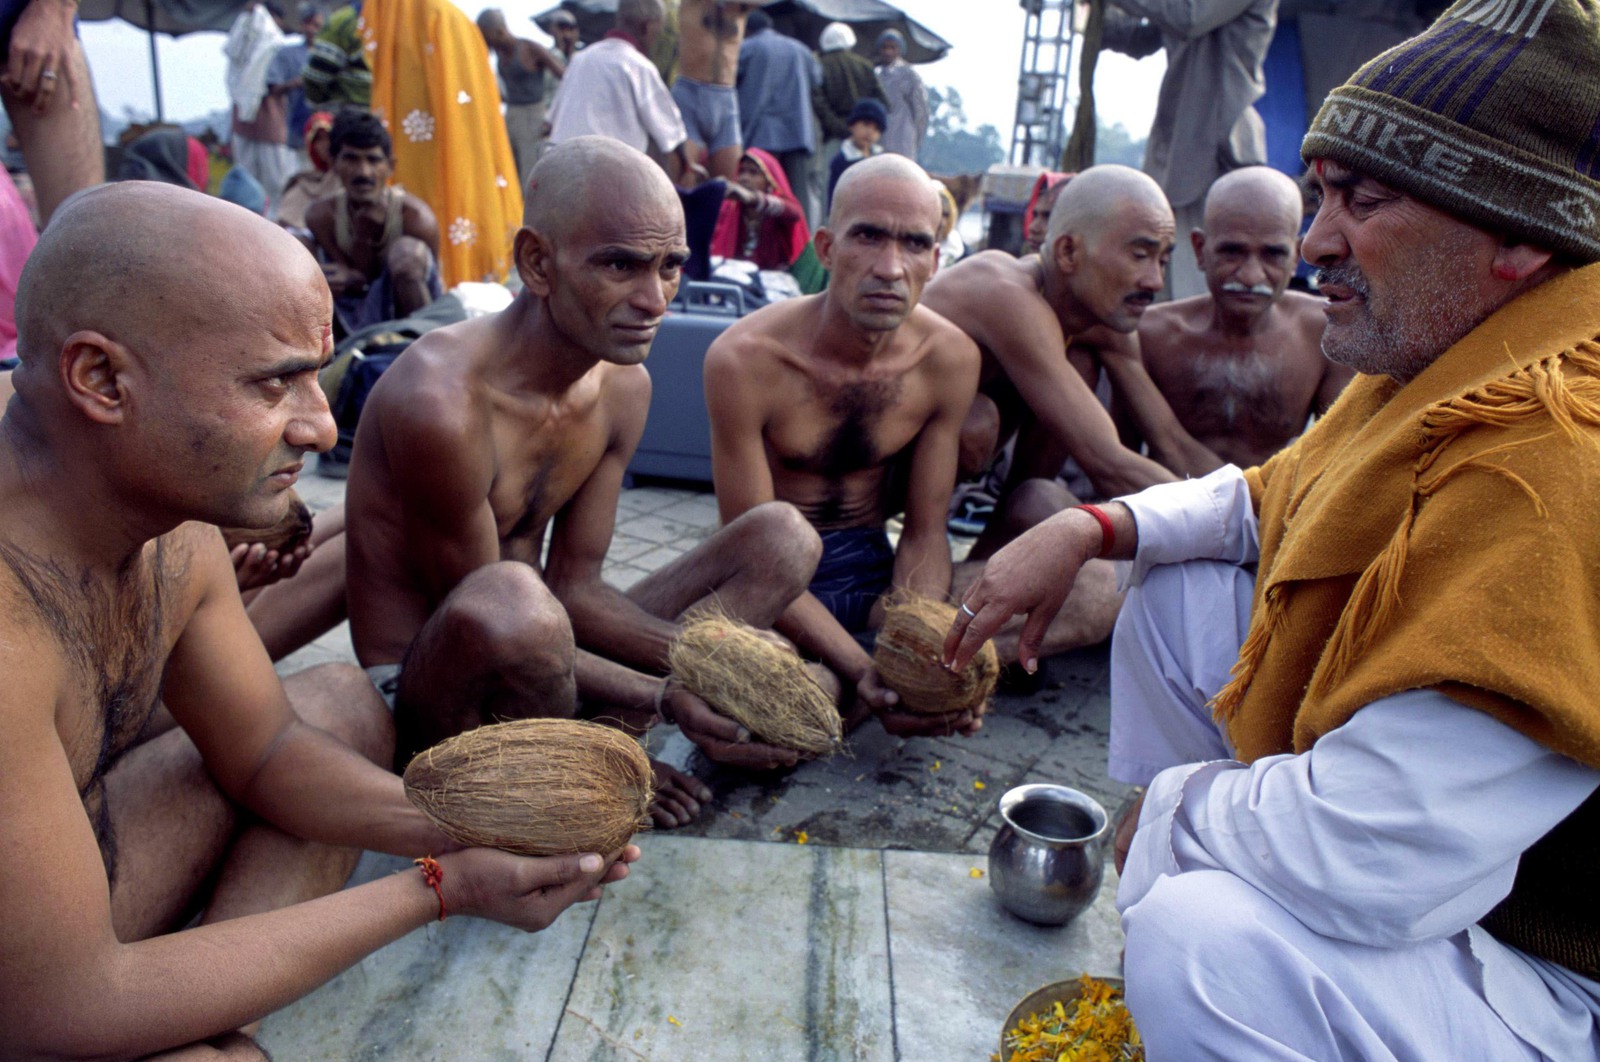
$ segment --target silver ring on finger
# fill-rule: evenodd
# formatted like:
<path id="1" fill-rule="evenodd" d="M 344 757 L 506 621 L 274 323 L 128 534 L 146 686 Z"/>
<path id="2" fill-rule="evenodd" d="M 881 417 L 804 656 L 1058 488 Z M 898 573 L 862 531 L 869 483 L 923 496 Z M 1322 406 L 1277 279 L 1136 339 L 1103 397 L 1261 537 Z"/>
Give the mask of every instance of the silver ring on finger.
<path id="1" fill-rule="evenodd" d="M 959 607 L 959 611 L 965 614 L 970 619 L 975 619 L 977 615 L 965 602 L 962 602 Z"/>
<path id="2" fill-rule="evenodd" d="M 52 70 L 46 70 L 41 72 L 40 77 L 45 80 L 53 80 L 57 78 L 56 72 Z"/>

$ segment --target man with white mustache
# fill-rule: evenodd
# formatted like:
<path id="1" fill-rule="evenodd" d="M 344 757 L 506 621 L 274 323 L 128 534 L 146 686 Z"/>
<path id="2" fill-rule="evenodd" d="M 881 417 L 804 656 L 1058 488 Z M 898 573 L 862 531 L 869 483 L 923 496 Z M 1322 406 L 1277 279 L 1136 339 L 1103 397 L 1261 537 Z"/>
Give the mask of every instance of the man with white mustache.
<path id="1" fill-rule="evenodd" d="M 1326 358 L 1320 348 L 1324 325 L 1323 299 L 1286 290 L 1298 259 L 1302 197 L 1295 182 L 1277 170 L 1255 165 L 1221 176 L 1207 194 L 1203 225 L 1189 235 L 1210 293 L 1154 306 L 1142 316 L 1136 334 L 1126 336 L 1103 330 L 1108 347 L 1122 345 L 1141 360 L 1182 426 L 1208 454 L 1196 453 L 1180 471 L 1201 475 L 1229 462 L 1245 469 L 1264 462 L 1302 432 L 1313 415 L 1323 414 L 1353 376 L 1353 371 Z M 1131 407 L 1137 421 L 1141 409 Z"/>

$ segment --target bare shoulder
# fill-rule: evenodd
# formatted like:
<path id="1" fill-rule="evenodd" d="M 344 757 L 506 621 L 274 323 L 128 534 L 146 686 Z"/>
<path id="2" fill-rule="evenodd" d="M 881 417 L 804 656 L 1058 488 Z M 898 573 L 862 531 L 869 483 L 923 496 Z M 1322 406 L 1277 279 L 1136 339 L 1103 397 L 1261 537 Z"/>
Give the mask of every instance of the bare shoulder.
<path id="1" fill-rule="evenodd" d="M 942 370 L 959 369 L 970 366 L 975 371 L 981 363 L 981 353 L 975 341 L 964 331 L 946 317 L 927 307 L 918 305 L 902 327 L 911 330 L 913 337 L 924 346 L 930 364 Z"/>
<path id="2" fill-rule="evenodd" d="M 1141 317 L 1137 333 L 1144 354 L 1159 356 L 1169 343 L 1205 329 L 1212 318 L 1213 302 L 1209 293 L 1157 304 L 1147 308 Z"/>
<path id="3" fill-rule="evenodd" d="M 406 192 L 402 208 L 404 220 L 408 223 L 414 222 L 429 225 L 436 224 L 435 216 L 430 206 L 423 200 L 414 194 Z"/>
<path id="4" fill-rule="evenodd" d="M 652 383 L 646 364 L 619 365 L 602 362 L 596 368 L 599 374 L 600 390 L 606 405 L 609 419 L 618 424 L 635 421 L 642 423 L 649 411 L 652 392 Z"/>
<path id="5" fill-rule="evenodd" d="M 805 338 L 814 332 L 820 323 L 823 295 L 811 295 L 771 304 L 738 320 L 713 341 L 706 356 L 705 367 L 708 374 L 735 374 L 753 386 L 762 378 L 781 371 L 805 347 Z"/>
<path id="6" fill-rule="evenodd" d="M 1020 300 L 1033 299 L 1039 300 L 1035 258 L 1018 259 L 1001 251 L 989 250 L 968 257 L 935 275 L 924 292 L 924 301 L 937 311 L 951 315 L 944 307 L 957 308 L 990 316 L 998 316 L 1019 304 Z"/>
<path id="7" fill-rule="evenodd" d="M 479 368 L 486 352 L 488 318 L 479 318 L 436 329 L 419 338 L 385 371 L 372 391 L 362 417 L 364 425 L 369 417 L 378 425 L 388 446 L 410 442 L 431 449 L 441 457 L 476 448 L 486 434 L 489 407 Z"/>

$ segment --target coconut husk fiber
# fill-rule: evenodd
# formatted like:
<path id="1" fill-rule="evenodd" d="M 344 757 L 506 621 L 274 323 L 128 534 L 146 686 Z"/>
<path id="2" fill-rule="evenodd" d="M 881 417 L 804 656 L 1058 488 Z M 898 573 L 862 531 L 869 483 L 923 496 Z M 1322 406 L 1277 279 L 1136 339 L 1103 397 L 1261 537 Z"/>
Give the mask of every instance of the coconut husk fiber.
<path id="1" fill-rule="evenodd" d="M 957 608 L 939 601 L 910 594 L 898 594 L 886 604 L 885 620 L 876 640 L 874 665 L 884 683 L 899 694 L 899 708 L 924 714 L 941 714 L 977 708 L 985 703 L 996 686 L 1000 668 L 994 644 L 988 642 L 961 672 L 951 672 L 941 662 L 943 642 L 957 614 Z"/>
<path id="2" fill-rule="evenodd" d="M 653 795 L 651 762 L 636 740 L 615 729 L 590 722 L 552 719 L 526 719 L 483 726 L 457 735 L 415 756 L 404 771 L 404 789 L 409 800 L 451 838 L 467 845 L 494 847 L 522 855 L 543 856 L 593 852 L 605 855 L 621 849 L 638 830 L 649 827 L 648 811 Z"/>
<path id="3" fill-rule="evenodd" d="M 239 545 L 263 544 L 267 549 L 285 553 L 290 552 L 309 538 L 312 530 L 313 518 L 309 509 L 294 491 L 289 490 L 289 507 L 283 518 L 270 528 L 221 528 L 223 537 L 230 552 Z"/>
<path id="4" fill-rule="evenodd" d="M 689 618 L 668 651 L 672 678 L 720 713 L 742 724 L 758 741 L 812 755 L 825 755 L 838 751 L 842 742 L 842 724 L 832 697 L 811 676 L 798 654 L 748 625 L 720 613 L 709 613 Z"/>

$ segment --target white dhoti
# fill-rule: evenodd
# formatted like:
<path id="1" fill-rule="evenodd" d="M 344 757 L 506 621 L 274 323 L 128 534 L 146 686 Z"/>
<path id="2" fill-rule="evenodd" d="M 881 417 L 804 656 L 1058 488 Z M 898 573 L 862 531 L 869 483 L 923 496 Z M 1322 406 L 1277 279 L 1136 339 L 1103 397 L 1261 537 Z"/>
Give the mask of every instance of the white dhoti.
<path id="1" fill-rule="evenodd" d="M 1248 628 L 1254 570 L 1231 562 L 1193 561 L 1150 567 L 1129 593 L 1112 640 L 1111 775 L 1150 788 L 1117 899 L 1127 940 L 1125 967 L 1129 1007 L 1155 1060 L 1495 1060 L 1600 1058 L 1600 984 L 1500 943 L 1474 923 L 1510 889 L 1518 853 L 1594 791 L 1594 771 L 1555 755 L 1487 716 L 1430 691 L 1412 691 L 1376 701 L 1303 754 L 1269 757 L 1247 766 L 1234 761 L 1207 702 L 1226 682 Z M 1537 810 L 1520 835 L 1511 821 Z"/>

